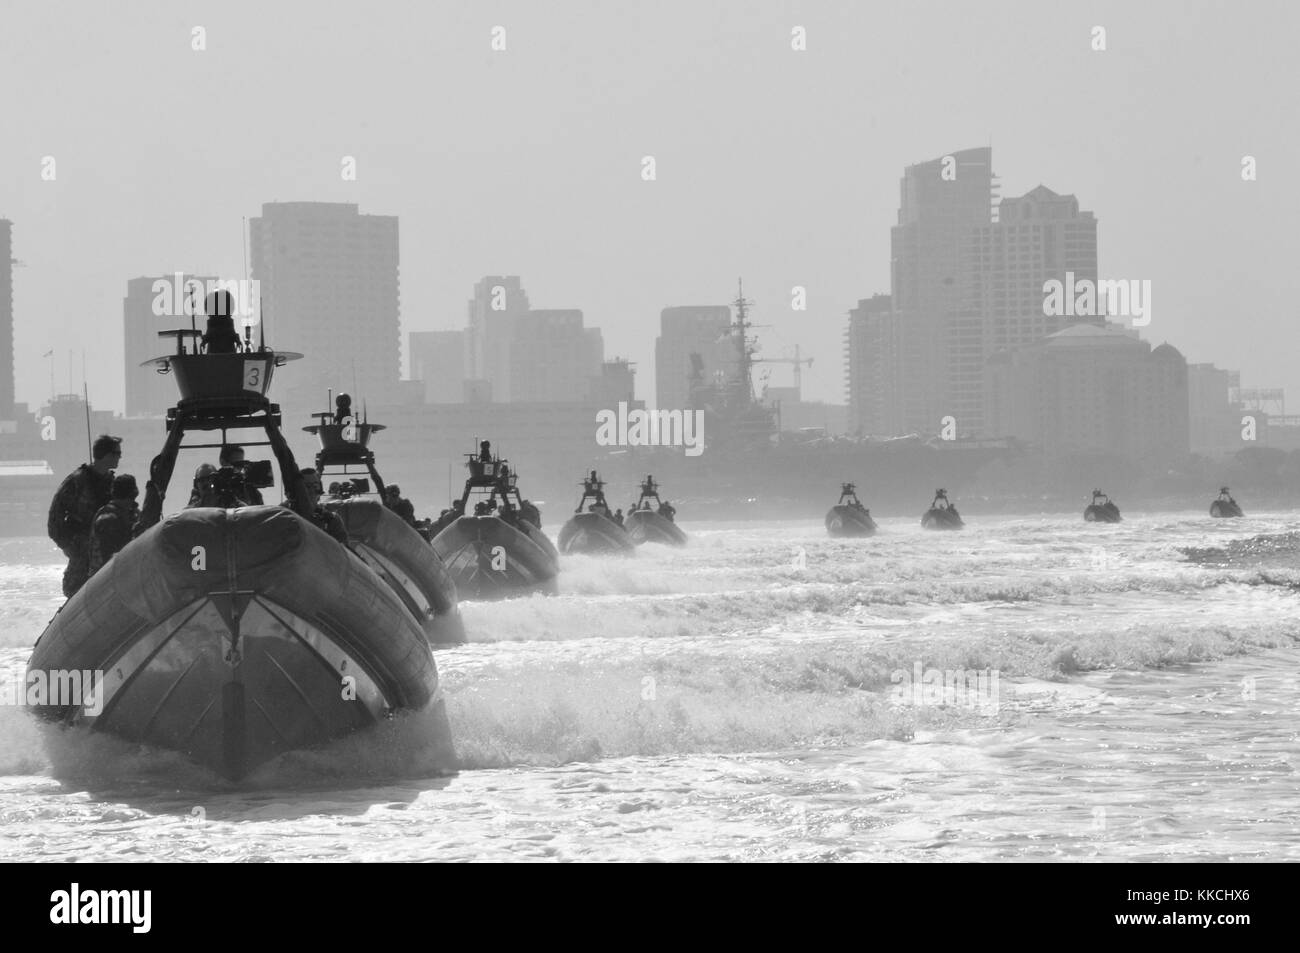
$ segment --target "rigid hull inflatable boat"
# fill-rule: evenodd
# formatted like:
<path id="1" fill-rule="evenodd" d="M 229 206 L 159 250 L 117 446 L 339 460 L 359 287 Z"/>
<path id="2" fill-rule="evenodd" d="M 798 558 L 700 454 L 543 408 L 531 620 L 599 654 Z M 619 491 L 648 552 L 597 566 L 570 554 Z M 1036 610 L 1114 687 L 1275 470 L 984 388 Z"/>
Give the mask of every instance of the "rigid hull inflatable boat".
<path id="1" fill-rule="evenodd" d="M 484 440 L 477 454 L 468 454 L 467 467 L 470 471 L 461 498 L 434 523 L 432 545 L 464 598 L 487 599 L 534 593 L 554 593 L 559 570 L 557 550 L 540 528 L 541 517 L 535 505 L 523 499 L 518 488 L 518 474 L 507 462 L 492 455 L 490 442 Z"/>
<path id="2" fill-rule="evenodd" d="M 930 508 L 922 517 L 921 524 L 923 528 L 939 530 L 951 530 L 960 529 L 965 525 L 955 506 L 948 501 L 946 490 L 940 488 L 937 492 Z"/>
<path id="3" fill-rule="evenodd" d="M 633 544 L 640 545 L 647 542 L 655 542 L 676 546 L 685 546 L 688 540 L 686 535 L 675 522 L 675 509 L 671 504 L 661 500 L 658 493 L 658 485 L 650 474 L 640 486 L 640 495 L 625 518 L 624 527 Z"/>
<path id="4" fill-rule="evenodd" d="M 582 481 L 583 495 L 574 514 L 562 528 L 557 542 L 560 553 L 613 554 L 626 554 L 634 551 L 634 543 L 623 526 L 611 515 L 603 493 L 604 484 L 594 470 Z M 583 511 L 588 499 L 592 501 L 588 509 Z"/>
<path id="5" fill-rule="evenodd" d="M 854 483 L 843 483 L 839 502 L 829 510 L 825 518 L 825 524 L 829 535 L 833 537 L 865 537 L 874 535 L 877 527 L 869 512 L 857 498 Z"/>
<path id="6" fill-rule="evenodd" d="M 447 726 L 432 652 L 418 623 L 386 583 L 348 549 L 322 530 L 280 426 L 280 409 L 265 397 L 273 369 L 298 356 L 240 342 L 227 311 L 213 309 L 210 298 L 207 335 L 193 328 L 175 332 L 177 353 L 154 361 L 175 376 L 182 396 L 168 415 L 165 447 L 152 463 L 137 535 L 66 602 L 41 636 L 28 665 L 28 680 L 67 671 L 102 672 L 92 691 L 79 698 L 49 698 L 34 707 L 38 716 L 70 726 L 177 751 L 230 780 L 238 780 L 281 753 L 328 743 L 404 710 L 428 709 L 442 733 Z M 238 471 L 217 472 L 220 506 L 195 505 L 162 520 L 162 507 L 185 432 L 220 430 L 222 442 L 190 446 L 223 447 L 231 429 L 264 430 L 279 464 L 286 506 L 247 506 Z M 249 464 L 249 469 L 267 473 L 271 465 Z"/>
<path id="7" fill-rule="evenodd" d="M 1084 519 L 1088 522 L 1094 522 L 1117 523 L 1123 521 L 1118 507 L 1101 490 L 1094 490 L 1091 502 L 1084 511 Z"/>
<path id="8" fill-rule="evenodd" d="M 463 620 L 459 611 L 456 585 L 437 553 L 419 531 L 383 503 L 387 489 L 376 467 L 374 452 L 368 447 L 371 437 L 385 426 L 355 419 L 349 395 L 339 394 L 334 411 L 315 415 L 319 422 L 303 429 L 317 436 L 320 444 L 314 463 L 322 481 L 328 476 L 344 475 L 342 498 L 331 499 L 324 505 L 339 518 L 347 534 L 349 548 L 391 586 L 434 645 L 464 643 L 465 635 Z M 352 476 L 356 470 L 367 473 L 368 477 Z"/>

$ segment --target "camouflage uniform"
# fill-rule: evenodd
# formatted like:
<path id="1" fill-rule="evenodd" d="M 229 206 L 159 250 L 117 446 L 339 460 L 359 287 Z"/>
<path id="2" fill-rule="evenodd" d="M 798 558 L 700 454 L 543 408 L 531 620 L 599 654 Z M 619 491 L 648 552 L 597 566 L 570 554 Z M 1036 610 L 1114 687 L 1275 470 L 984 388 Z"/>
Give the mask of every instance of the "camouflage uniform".
<path id="1" fill-rule="evenodd" d="M 84 585 L 90 574 L 89 566 L 92 528 L 95 515 L 111 499 L 112 474 L 99 472 L 89 465 L 83 464 L 60 484 L 52 502 L 47 523 L 47 534 L 70 560 L 63 577 L 63 593 L 69 598 Z"/>

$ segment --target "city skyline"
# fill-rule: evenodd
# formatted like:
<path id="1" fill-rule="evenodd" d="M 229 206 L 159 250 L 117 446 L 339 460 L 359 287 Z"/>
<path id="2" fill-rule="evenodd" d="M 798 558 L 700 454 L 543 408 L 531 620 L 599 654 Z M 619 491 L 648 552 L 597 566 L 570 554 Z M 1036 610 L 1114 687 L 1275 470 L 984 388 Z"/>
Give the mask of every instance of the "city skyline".
<path id="1" fill-rule="evenodd" d="M 241 6 L 208 15 L 206 50 L 191 50 L 192 14 L 144 7 L 110 52 L 94 43 L 100 12 L 7 10 L 6 21 L 29 39 L 0 69 L 10 87 L 57 70 L 61 89 L 40 82 L 12 115 L 1 162 L 0 216 L 14 221 L 15 297 L 18 401 L 37 404 L 49 388 L 44 352 L 72 339 L 87 346 L 92 401 L 121 410 L 122 343 L 115 329 L 125 279 L 172 270 L 237 277 L 245 274 L 239 227 L 266 201 L 346 201 L 403 221 L 402 345 L 413 331 L 458 329 L 466 285 L 483 274 L 523 274 L 537 300 L 574 305 L 605 335 L 606 350 L 651 367 L 658 314 L 669 306 L 726 301 L 738 275 L 746 280 L 765 355 L 784 355 L 797 343 L 818 361 L 803 380 L 806 397 L 842 403 L 841 340 L 848 310 L 886 286 L 899 169 L 958 148 L 994 143 L 1004 195 L 1024 195 L 1040 184 L 1072 194 L 1099 219 L 1102 276 L 1152 280 L 1158 304 L 1144 338 L 1174 343 L 1189 360 L 1240 369 L 1244 383 L 1300 388 L 1300 373 L 1284 352 L 1249 343 L 1284 337 L 1297 288 L 1295 235 L 1268 209 L 1296 207 L 1297 185 L 1287 174 L 1297 132 L 1261 117 L 1286 114 L 1289 92 L 1270 80 L 1281 53 L 1258 53 L 1257 39 L 1285 30 L 1297 13 L 1280 4 L 1200 32 L 1182 26 L 1207 7 L 1098 5 L 1086 19 L 1009 3 L 998 14 L 803 10 L 758 6 L 739 22 L 718 5 L 553 14 L 510 3 L 481 14 L 452 9 L 328 17 L 289 4 L 268 17 Z M 383 93 L 388 86 L 452 87 L 475 88 L 472 103 L 433 96 L 428 115 L 414 119 Z M 391 51 L 339 70 L 335 54 L 358 30 L 365 49 Z M 287 76 L 260 64 L 291 35 L 297 69 Z M 230 130 L 226 147 L 210 147 L 200 131 L 208 115 Z M 311 90 L 301 116 L 273 108 L 279 98 Z M 498 22 L 507 29 L 507 50 L 492 52 L 489 31 Z M 1093 23 L 1108 27 L 1108 49 L 1090 48 Z M 121 57 L 149 64 L 138 76 L 112 68 Z M 807 27 L 807 50 L 791 50 L 791 27 Z M 1242 181 L 1241 162 L 1258 158 L 1259 181 Z M 807 289 L 808 311 L 790 309 L 793 287 Z M 647 154 L 657 158 L 657 180 L 640 177 Z M 356 181 L 339 176 L 345 155 L 356 159 Z M 57 179 L 40 178 L 46 156 L 57 159 Z M 651 375 L 643 373 L 638 397 L 652 398 Z M 110 110 L 121 101 L 150 104 L 148 109 Z M 276 339 L 277 346 L 307 350 L 311 343 Z"/>

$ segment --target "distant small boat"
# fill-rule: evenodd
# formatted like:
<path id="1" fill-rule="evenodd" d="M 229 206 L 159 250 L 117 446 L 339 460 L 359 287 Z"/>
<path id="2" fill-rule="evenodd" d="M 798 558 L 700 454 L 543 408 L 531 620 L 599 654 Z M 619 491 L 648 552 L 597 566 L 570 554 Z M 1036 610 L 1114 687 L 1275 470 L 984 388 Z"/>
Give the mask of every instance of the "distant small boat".
<path id="1" fill-rule="evenodd" d="M 941 530 L 954 530 L 964 528 L 964 523 L 955 506 L 950 503 L 946 494 L 946 490 L 941 488 L 936 491 L 935 497 L 930 508 L 922 517 L 921 524 L 923 528 Z"/>
<path id="2" fill-rule="evenodd" d="M 1084 519 L 1088 522 L 1118 523 L 1123 519 L 1118 508 L 1101 490 L 1094 490 L 1091 504 L 1084 510 Z"/>
<path id="3" fill-rule="evenodd" d="M 624 527 L 633 543 L 638 545 L 648 542 L 655 542 L 678 546 L 686 545 L 688 537 L 675 523 L 675 509 L 667 502 L 661 500 L 658 493 L 658 485 L 649 474 L 640 487 L 640 497 L 630 510 L 625 520 Z M 652 509 L 651 499 L 655 503 Z"/>
<path id="4" fill-rule="evenodd" d="M 557 589 L 558 552 L 540 528 L 541 516 L 534 504 L 522 498 L 518 486 L 518 472 L 492 453 L 489 441 L 484 440 L 478 454 L 468 454 L 467 466 L 470 472 L 462 495 L 431 527 L 433 550 L 441 557 L 462 596 L 477 599 L 498 598 L 533 593 L 553 594 Z M 466 512 L 472 493 L 487 494 L 473 505 L 471 516 Z"/>
<path id="5" fill-rule="evenodd" d="M 874 535 L 878 526 L 872 518 L 868 509 L 863 506 L 856 496 L 854 483 L 842 483 L 839 502 L 829 510 L 825 518 L 826 529 L 831 537 L 865 537 Z"/>
<path id="6" fill-rule="evenodd" d="M 1210 516 L 1217 518 L 1237 518 L 1245 516 L 1242 510 L 1230 494 L 1227 486 L 1221 488 L 1219 496 L 1210 506 Z"/>
<path id="7" fill-rule="evenodd" d="M 611 515 L 603 493 L 604 482 L 599 479 L 597 472 L 593 469 L 581 485 L 584 491 L 575 513 L 560 531 L 558 545 L 561 553 L 617 554 L 634 552 L 635 546 L 624 526 Z M 591 503 L 585 511 L 589 498 Z"/>

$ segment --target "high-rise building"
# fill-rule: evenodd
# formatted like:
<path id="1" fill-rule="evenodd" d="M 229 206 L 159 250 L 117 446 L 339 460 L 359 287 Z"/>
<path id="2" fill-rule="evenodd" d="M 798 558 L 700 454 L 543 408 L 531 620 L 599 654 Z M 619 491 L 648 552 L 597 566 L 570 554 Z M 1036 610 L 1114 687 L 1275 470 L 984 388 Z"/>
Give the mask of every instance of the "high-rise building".
<path id="1" fill-rule="evenodd" d="M 13 421 L 15 417 L 14 337 L 13 302 L 12 293 L 13 287 L 12 222 L 0 218 L 0 421 Z"/>
<path id="2" fill-rule="evenodd" d="M 267 344 L 273 347 L 305 353 L 306 357 L 278 374 L 274 393 L 288 413 L 302 414 L 320 409 L 329 388 L 336 393 L 343 389 L 373 406 L 397 401 L 400 370 L 399 237 L 397 216 L 360 214 L 355 203 L 290 202 L 263 204 L 261 216 L 249 220 L 253 278 L 259 282 Z"/>
<path id="3" fill-rule="evenodd" d="M 157 277 L 139 277 L 128 280 L 123 306 L 125 413 L 128 417 L 163 416 L 178 398 L 175 382 L 170 376 L 159 374 L 153 366 L 142 366 L 143 362 L 174 352 L 174 341 L 160 339 L 157 332 L 190 326 L 190 317 L 176 307 L 176 288 L 185 289 L 196 283 L 205 290 L 215 278 L 174 274 Z M 194 300 L 198 315 L 195 320 L 200 329 L 204 326 L 203 307 L 206 292 L 194 289 Z"/>
<path id="4" fill-rule="evenodd" d="M 474 296 L 467 304 L 468 318 L 466 331 L 467 379 L 489 382 L 493 402 L 509 402 L 514 399 L 510 390 L 512 348 L 516 320 L 529 312 L 529 302 L 517 276 L 486 276 L 475 285 Z"/>
<path id="5" fill-rule="evenodd" d="M 551 310 L 533 309 L 515 319 L 511 340 L 508 381 L 508 402 L 567 402 L 588 400 L 595 383 L 602 375 L 603 339 L 599 329 L 584 327 L 583 311 L 574 309 Z"/>
<path id="6" fill-rule="evenodd" d="M 661 332 L 655 347 L 656 407 L 664 409 L 685 409 L 691 406 L 691 389 L 695 380 L 706 386 L 714 384 L 719 374 L 727 376 L 735 373 L 735 346 L 728 336 L 731 322 L 731 311 L 728 305 L 670 306 L 661 311 Z M 698 355 L 698 364 L 691 356 Z"/>
<path id="7" fill-rule="evenodd" d="M 880 334 L 885 339 L 889 397 L 875 396 L 873 408 L 858 410 L 864 421 L 882 420 L 893 433 L 936 433 L 944 417 L 953 416 L 960 436 L 994 435 L 987 425 L 983 406 L 987 360 L 1001 349 L 1025 346 L 1078 322 L 1104 323 L 1101 317 L 1044 315 L 1044 282 L 1074 273 L 1075 281 L 1097 280 L 1096 220 L 1091 212 L 1081 211 L 1076 198 L 1039 186 L 1025 195 L 997 202 L 990 148 L 968 149 L 905 169 L 898 223 L 892 230 L 891 307 Z"/>
<path id="8" fill-rule="evenodd" d="M 458 403 L 464 400 L 466 332 L 462 331 L 428 331 L 409 333 L 410 378 L 424 384 L 424 403 Z"/>
<path id="9" fill-rule="evenodd" d="M 849 320 L 845 335 L 845 352 L 847 387 L 847 428 L 850 433 L 861 435 L 892 435 L 891 402 L 894 396 L 893 360 L 896 356 L 888 338 L 893 329 L 890 295 L 877 294 L 869 299 L 862 299 L 849 313 Z"/>
<path id="10" fill-rule="evenodd" d="M 1117 327 L 1080 323 L 1053 334 L 1037 344 L 998 353 L 989 361 L 986 404 L 992 429 L 1041 449 L 1047 458 L 1111 454 L 1161 467 L 1183 465 L 1189 453 L 1188 374 L 1186 360 L 1168 343 L 1156 347 Z"/>

